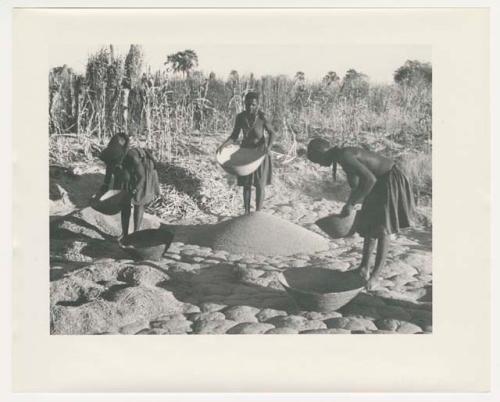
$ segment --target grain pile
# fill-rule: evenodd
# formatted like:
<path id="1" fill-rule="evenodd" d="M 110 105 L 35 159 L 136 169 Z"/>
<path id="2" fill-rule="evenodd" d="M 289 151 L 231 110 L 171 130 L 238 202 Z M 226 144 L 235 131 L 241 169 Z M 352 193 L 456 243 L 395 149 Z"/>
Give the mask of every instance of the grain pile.
<path id="1" fill-rule="evenodd" d="M 321 236 L 292 223 L 275 216 L 260 212 L 254 212 L 249 215 L 237 217 L 211 226 L 197 234 L 195 238 L 196 243 L 204 246 L 227 251 L 233 254 L 287 255 L 312 253 L 328 249 L 328 241 Z"/>

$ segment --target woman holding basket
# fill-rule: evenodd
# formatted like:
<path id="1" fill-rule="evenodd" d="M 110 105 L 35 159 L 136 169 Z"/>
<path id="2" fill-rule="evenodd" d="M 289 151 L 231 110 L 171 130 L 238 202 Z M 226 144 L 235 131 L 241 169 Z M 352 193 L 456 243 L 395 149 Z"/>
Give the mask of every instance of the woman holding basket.
<path id="1" fill-rule="evenodd" d="M 231 135 L 222 145 L 222 148 L 229 143 L 235 143 L 238 139 L 240 132 L 243 132 L 243 138 L 241 144 L 241 148 L 252 148 L 264 151 L 266 155 L 257 170 L 246 176 L 238 176 L 237 182 L 239 186 L 243 186 L 243 198 L 245 214 L 249 214 L 251 207 L 251 199 L 252 185 L 256 190 L 256 210 L 258 211 L 262 209 L 265 196 L 265 186 L 272 183 L 272 162 L 269 152 L 275 140 L 275 132 L 267 120 L 264 114 L 259 108 L 259 95 L 255 92 L 248 92 L 245 97 L 245 110 L 236 116 L 234 128 Z M 268 132 L 268 138 L 264 133 Z"/>

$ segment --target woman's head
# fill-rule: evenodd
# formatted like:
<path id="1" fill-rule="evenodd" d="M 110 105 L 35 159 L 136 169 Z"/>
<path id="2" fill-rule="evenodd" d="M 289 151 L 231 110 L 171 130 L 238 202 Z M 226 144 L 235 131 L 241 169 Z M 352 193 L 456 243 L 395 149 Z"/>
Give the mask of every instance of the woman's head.
<path id="1" fill-rule="evenodd" d="M 125 155 L 126 155 L 129 142 L 129 137 L 125 133 L 121 132 L 122 133 L 115 134 L 110 140 L 107 146 L 100 155 L 100 159 L 104 161 L 106 164 L 110 164 L 112 165 L 120 163 Z"/>
<path id="2" fill-rule="evenodd" d="M 307 152 L 307 156 L 309 160 L 322 166 L 330 166 L 332 162 L 329 156 L 329 152 L 331 148 L 330 143 L 326 140 L 322 138 L 317 138 L 310 141 L 308 145 Z"/>
<path id="3" fill-rule="evenodd" d="M 130 138 L 128 135 L 123 132 L 120 132 L 115 135 L 114 135 L 110 141 L 110 144 L 113 139 L 116 138 L 115 142 L 116 141 L 117 141 L 121 144 L 120 145 L 124 146 L 128 145 Z"/>
<path id="4" fill-rule="evenodd" d="M 252 114 L 256 113 L 258 109 L 259 95 L 257 92 L 248 92 L 245 96 L 245 110 L 250 113 Z"/>

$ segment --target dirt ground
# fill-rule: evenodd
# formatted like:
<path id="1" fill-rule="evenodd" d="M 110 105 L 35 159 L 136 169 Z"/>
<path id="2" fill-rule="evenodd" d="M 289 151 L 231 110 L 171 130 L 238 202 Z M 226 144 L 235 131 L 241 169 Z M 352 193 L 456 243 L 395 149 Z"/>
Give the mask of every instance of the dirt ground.
<path id="1" fill-rule="evenodd" d="M 317 219 L 340 210 L 343 202 L 332 195 L 339 193 L 318 189 L 304 192 L 303 188 L 286 192 L 270 188 L 263 212 L 299 226 L 321 236 L 326 245 L 322 250 L 285 255 L 270 255 L 234 253 L 200 244 L 196 235 L 201 230 L 210 230 L 211 226 L 235 217 L 238 213 L 226 214 L 200 214 L 190 219 L 163 219 L 147 214 L 144 228 L 164 228 L 175 232 L 174 241 L 159 261 L 136 261 L 115 239 L 121 233 L 119 216 L 104 216 L 88 207 L 89 199 L 102 183 L 103 168 L 93 164 L 77 174 L 55 167 L 51 169 L 51 226 L 50 230 L 51 334 L 239 334 L 432 333 L 432 246 L 431 227 L 416 227 L 393 236 L 386 266 L 383 272 L 380 287 L 369 293 L 363 291 L 344 307 L 327 313 L 300 310 L 281 285 L 280 278 L 284 270 L 305 267 L 316 267 L 345 272 L 356 268 L 361 260 L 362 240 L 358 235 L 342 239 L 328 239 L 314 223 Z"/>

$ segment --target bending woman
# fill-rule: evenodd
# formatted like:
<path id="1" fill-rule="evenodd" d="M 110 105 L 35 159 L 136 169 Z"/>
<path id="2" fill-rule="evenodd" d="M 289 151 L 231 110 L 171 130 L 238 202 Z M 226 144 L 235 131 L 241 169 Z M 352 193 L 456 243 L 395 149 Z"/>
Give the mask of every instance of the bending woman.
<path id="1" fill-rule="evenodd" d="M 394 161 L 379 154 L 357 147 L 331 148 L 329 142 L 318 137 L 309 143 L 307 153 L 309 160 L 322 166 L 332 166 L 335 178 L 337 163 L 341 166 L 346 174 L 348 182 L 351 188 L 351 193 L 342 211 L 343 216 L 353 213 L 355 204 L 362 203 L 357 230 L 364 239 L 362 260 L 359 269 L 360 274 L 368 281 L 366 289 L 371 290 L 377 286 L 385 263 L 390 241 L 389 235 L 412 226 L 415 210 L 415 204 L 411 186 L 407 177 Z M 371 272 L 371 257 L 377 241 L 377 250 L 375 264 Z"/>
<path id="2" fill-rule="evenodd" d="M 158 176 L 156 169 L 156 164 L 151 154 L 148 150 L 140 148 L 129 148 L 129 137 L 123 133 L 119 133 L 112 137 L 106 148 L 100 155 L 100 159 L 106 163 L 106 172 L 104 183 L 101 187 L 101 194 L 111 189 L 125 190 L 127 193 L 127 198 L 121 210 L 122 238 L 128 234 L 131 211 L 131 204 L 134 205 L 134 231 L 140 230 L 142 223 L 145 206 L 153 200 L 160 192 Z"/>

